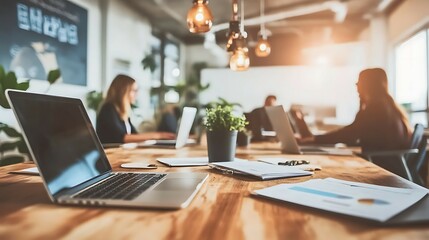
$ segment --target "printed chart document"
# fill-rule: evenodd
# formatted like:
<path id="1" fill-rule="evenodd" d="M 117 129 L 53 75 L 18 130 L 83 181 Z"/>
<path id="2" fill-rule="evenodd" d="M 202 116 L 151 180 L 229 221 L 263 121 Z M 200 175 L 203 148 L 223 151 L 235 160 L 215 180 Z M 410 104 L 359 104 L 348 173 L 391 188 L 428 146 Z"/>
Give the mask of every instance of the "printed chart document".
<path id="1" fill-rule="evenodd" d="M 413 189 L 388 187 L 362 183 L 340 180 L 332 178 L 316 179 L 294 184 L 282 184 L 267 188 L 255 191 L 254 194 L 270 198 L 284 201 L 306 206 L 358 217 L 384 222 L 411 206 L 425 196 L 429 190 L 424 188 L 415 188 Z"/>
<path id="2" fill-rule="evenodd" d="M 240 161 L 225 162 L 211 163 L 208 165 L 211 167 L 220 170 L 226 173 L 235 174 L 235 173 L 240 174 L 249 175 L 265 180 L 278 178 L 282 178 L 302 176 L 312 175 L 312 172 L 304 171 L 293 167 L 274 165 L 269 164 L 255 161 L 250 161 L 242 160 Z"/>

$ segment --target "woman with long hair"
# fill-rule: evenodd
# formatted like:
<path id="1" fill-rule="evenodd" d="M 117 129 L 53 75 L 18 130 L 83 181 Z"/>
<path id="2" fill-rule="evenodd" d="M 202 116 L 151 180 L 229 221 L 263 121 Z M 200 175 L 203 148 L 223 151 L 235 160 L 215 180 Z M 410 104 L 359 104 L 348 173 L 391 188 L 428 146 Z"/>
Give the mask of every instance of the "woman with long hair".
<path id="1" fill-rule="evenodd" d="M 131 104 L 135 104 L 138 90 L 138 85 L 134 79 L 125 75 L 118 75 L 112 82 L 108 90 L 107 95 L 97 117 L 97 133 L 102 143 L 119 143 L 138 142 L 151 139 L 174 139 L 175 135 L 171 133 L 160 132 L 138 133 L 132 124 L 129 117 L 131 109 Z"/>
<path id="2" fill-rule="evenodd" d="M 388 92 L 387 76 L 384 70 L 380 68 L 373 68 L 361 71 L 359 75 L 359 79 L 356 85 L 360 100 L 360 108 L 353 123 L 338 130 L 322 135 L 318 135 L 307 138 L 301 140 L 302 143 L 317 143 L 324 144 L 343 143 L 361 146 L 363 152 L 374 150 L 383 150 L 404 149 L 408 147 L 412 131 L 405 113 L 395 102 Z"/>

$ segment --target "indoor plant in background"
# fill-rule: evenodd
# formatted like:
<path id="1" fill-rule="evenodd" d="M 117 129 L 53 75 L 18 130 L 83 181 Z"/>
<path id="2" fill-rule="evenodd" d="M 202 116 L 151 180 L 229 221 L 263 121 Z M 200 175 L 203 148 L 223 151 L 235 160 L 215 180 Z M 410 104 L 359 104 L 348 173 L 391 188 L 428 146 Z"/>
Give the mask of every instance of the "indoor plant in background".
<path id="1" fill-rule="evenodd" d="M 25 160 L 25 156 L 22 154 L 28 155 L 29 152 L 25 142 L 21 133 L 14 128 L 4 123 L 0 122 L 0 134 L 3 132 L 9 138 L 8 141 L 0 142 L 0 166 L 12 164 L 22 162 Z M 5 90 L 10 89 L 25 91 L 30 87 L 30 81 L 28 80 L 22 82 L 18 82 L 17 78 L 14 72 L 12 71 L 6 73 L 3 67 L 0 64 L 0 105 L 6 109 L 10 109 L 10 106 L 6 98 Z M 60 78 L 61 74 L 60 70 L 56 69 L 49 72 L 48 75 L 48 79 L 49 85 L 46 91 L 49 91 L 51 85 L 53 84 Z M 17 154 L 16 149 L 18 152 Z"/>
<path id="2" fill-rule="evenodd" d="M 102 92 L 99 92 L 94 90 L 92 91 L 91 91 L 86 94 L 86 98 L 87 106 L 88 108 L 93 110 L 96 112 L 97 112 L 103 100 L 103 96 Z"/>
<path id="3" fill-rule="evenodd" d="M 216 107 L 206 109 L 206 117 L 204 120 L 204 125 L 207 130 L 207 142 L 209 162 L 217 162 L 232 161 L 234 160 L 237 137 L 237 132 L 243 131 L 247 123 L 245 116 L 242 114 L 237 116 L 232 112 L 232 108 L 228 106 L 217 105 Z"/>

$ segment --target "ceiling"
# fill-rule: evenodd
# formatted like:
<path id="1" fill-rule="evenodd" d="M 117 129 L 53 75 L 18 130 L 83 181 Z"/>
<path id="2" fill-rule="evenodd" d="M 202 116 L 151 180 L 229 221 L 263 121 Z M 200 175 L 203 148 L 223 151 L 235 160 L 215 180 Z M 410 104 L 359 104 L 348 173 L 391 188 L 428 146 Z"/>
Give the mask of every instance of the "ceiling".
<path id="1" fill-rule="evenodd" d="M 338 42 L 352 40 L 357 37 L 361 30 L 368 26 L 370 16 L 384 11 L 390 11 L 399 4 L 402 0 L 336 0 L 332 1 L 320 0 L 265 0 L 265 19 L 268 19 L 270 15 L 278 14 L 283 15 L 283 19 L 278 20 L 266 23 L 266 27 L 271 31 L 273 35 L 294 34 L 302 36 L 334 37 Z M 148 18 L 156 31 L 165 33 L 169 33 L 179 39 L 186 44 L 202 43 L 204 34 L 193 34 L 188 31 L 186 23 L 186 18 L 187 12 L 192 5 L 192 0 L 123 0 L 131 7 L 141 12 L 141 14 Z M 231 0 L 210 0 L 208 5 L 211 10 L 214 17 L 213 26 L 224 23 L 228 23 L 232 15 L 231 4 Z M 258 18 L 260 14 L 260 0 L 244 0 L 245 23 L 253 18 Z M 343 5 L 347 11 L 344 20 L 335 21 L 336 15 L 332 10 L 325 7 L 328 2 L 334 2 Z M 252 26 L 246 25 L 245 29 L 249 34 L 250 39 L 255 39 L 260 26 L 257 24 Z M 227 41 L 225 36 L 227 29 L 216 31 L 216 39 L 218 43 Z"/>

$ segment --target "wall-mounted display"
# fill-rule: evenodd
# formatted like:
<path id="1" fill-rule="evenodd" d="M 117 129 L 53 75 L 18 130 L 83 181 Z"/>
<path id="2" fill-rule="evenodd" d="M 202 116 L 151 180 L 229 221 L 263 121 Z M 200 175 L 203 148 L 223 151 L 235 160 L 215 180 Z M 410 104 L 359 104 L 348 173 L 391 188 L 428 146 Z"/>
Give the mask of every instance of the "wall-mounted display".
<path id="1" fill-rule="evenodd" d="M 87 10 L 77 5 L 65 0 L 1 0 L 0 17 L 0 64 L 10 71 L 14 71 L 18 77 L 33 79 L 46 79 L 49 71 L 58 68 L 61 70 L 62 78 L 63 83 L 87 86 Z"/>

